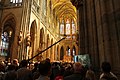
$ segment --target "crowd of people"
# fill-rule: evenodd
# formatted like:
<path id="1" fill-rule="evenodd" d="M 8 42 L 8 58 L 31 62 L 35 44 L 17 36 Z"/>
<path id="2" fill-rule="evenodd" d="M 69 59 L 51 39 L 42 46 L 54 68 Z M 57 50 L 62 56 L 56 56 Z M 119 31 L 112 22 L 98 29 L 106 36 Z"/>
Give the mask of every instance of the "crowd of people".
<path id="1" fill-rule="evenodd" d="M 116 76 L 117 75 L 114 75 L 111 71 L 111 66 L 109 62 L 103 62 L 101 68 L 102 68 L 102 72 L 99 78 L 99 79 L 96 78 L 96 73 L 95 75 L 94 70 L 92 70 L 91 66 L 83 66 L 80 62 L 70 63 L 65 63 L 53 62 L 51 63 L 49 59 L 43 60 L 44 61 L 34 63 L 34 67 L 32 68 L 30 68 L 30 64 L 28 65 L 29 62 L 26 60 L 22 60 L 19 64 L 17 59 L 15 59 L 10 63 L 4 64 L 4 62 L 0 62 L 0 80 L 114 80 L 118 80 Z"/>

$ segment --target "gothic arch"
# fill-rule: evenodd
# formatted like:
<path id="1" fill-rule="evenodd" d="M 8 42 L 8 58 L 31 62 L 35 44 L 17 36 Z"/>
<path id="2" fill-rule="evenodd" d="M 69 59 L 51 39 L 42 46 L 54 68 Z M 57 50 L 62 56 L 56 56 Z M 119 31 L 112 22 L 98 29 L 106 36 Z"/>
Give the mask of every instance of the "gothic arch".
<path id="1" fill-rule="evenodd" d="M 39 50 L 41 51 L 45 49 L 45 39 L 44 35 L 45 37 L 44 28 L 42 28 L 41 27 L 40 32 L 39 45 Z M 41 54 L 41 56 L 46 56 L 44 52 L 43 54 Z M 41 57 L 44 58 L 46 57 Z M 39 56 L 40 56 L 40 55 L 39 55 Z"/>
<path id="2" fill-rule="evenodd" d="M 17 21 L 17 20 L 14 14 L 12 13 L 7 14 L 3 19 L 2 22 L 2 27 L 4 27 L 5 22 L 9 19 L 13 18 L 14 19 L 14 23 L 18 22 Z"/>
<path id="3" fill-rule="evenodd" d="M 6 59 L 10 58 L 14 58 L 11 56 L 16 55 L 18 54 L 13 53 L 13 49 L 14 49 L 12 45 L 16 42 L 14 40 L 16 28 L 16 19 L 14 15 L 13 14 L 9 14 L 3 19 L 2 24 L 3 22 L 2 27 L 2 33 L 1 31 L 2 35 L 1 33 L 2 39 L 0 40 L 1 42 L 1 44 L 0 44 L 2 48 L 1 51 L 1 55 L 5 57 L 6 57 Z"/>
<path id="4" fill-rule="evenodd" d="M 71 53 L 72 56 L 76 55 L 76 48 L 73 44 L 72 51 L 72 55 Z"/>
<path id="5" fill-rule="evenodd" d="M 39 44 L 40 42 L 39 46 L 41 50 L 42 49 L 43 50 L 45 45 L 43 44 L 45 44 L 44 40 L 45 42 L 44 35 L 44 29 L 42 27 L 40 30 L 40 40 Z"/>
<path id="6" fill-rule="evenodd" d="M 69 46 L 67 46 L 66 49 L 66 55 L 70 55 L 69 56 L 71 55 L 71 50 Z"/>
<path id="7" fill-rule="evenodd" d="M 36 39 L 37 26 L 36 21 L 34 20 L 31 25 L 30 30 L 31 41 L 31 45 L 30 46 L 32 49 L 31 53 L 32 52 L 31 56 L 34 56 L 35 54 L 35 44 L 36 46 L 35 42 L 37 42 Z"/>
<path id="8" fill-rule="evenodd" d="M 64 50 L 63 45 L 60 49 L 60 60 L 63 60 L 64 54 Z"/>

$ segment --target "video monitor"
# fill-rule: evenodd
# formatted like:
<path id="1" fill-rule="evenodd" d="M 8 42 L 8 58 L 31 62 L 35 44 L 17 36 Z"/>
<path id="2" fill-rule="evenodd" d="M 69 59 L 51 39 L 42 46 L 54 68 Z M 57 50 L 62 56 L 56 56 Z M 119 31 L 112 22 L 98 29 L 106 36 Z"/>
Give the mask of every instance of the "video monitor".
<path id="1" fill-rule="evenodd" d="M 74 58 L 74 62 L 78 62 L 82 63 L 83 66 L 87 65 L 90 66 L 90 58 L 88 54 L 83 54 L 85 55 L 75 55 Z"/>

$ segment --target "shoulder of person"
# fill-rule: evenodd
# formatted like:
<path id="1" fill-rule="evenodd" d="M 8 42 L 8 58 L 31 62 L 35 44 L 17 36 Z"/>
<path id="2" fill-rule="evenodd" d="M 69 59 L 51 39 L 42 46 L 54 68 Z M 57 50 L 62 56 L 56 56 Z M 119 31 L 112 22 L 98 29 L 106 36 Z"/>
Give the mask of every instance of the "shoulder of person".
<path id="1" fill-rule="evenodd" d="M 102 80 L 106 79 L 104 80 L 117 80 L 117 78 L 113 76 L 103 76 L 102 79 Z"/>

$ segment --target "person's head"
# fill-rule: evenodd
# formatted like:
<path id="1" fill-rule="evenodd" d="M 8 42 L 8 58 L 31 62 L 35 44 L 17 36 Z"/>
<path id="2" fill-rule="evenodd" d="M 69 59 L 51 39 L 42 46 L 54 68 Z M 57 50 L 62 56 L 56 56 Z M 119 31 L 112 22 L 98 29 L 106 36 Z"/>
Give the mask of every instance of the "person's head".
<path id="1" fill-rule="evenodd" d="M 38 63 L 35 63 L 34 66 L 36 69 L 38 67 Z"/>
<path id="2" fill-rule="evenodd" d="M 14 59 L 13 62 L 14 65 L 18 65 L 18 60 L 16 59 Z"/>
<path id="3" fill-rule="evenodd" d="M 41 62 L 40 62 L 39 66 L 39 70 L 40 74 L 46 76 L 50 74 L 51 68 L 51 63 L 45 60 Z"/>
<path id="4" fill-rule="evenodd" d="M 27 67 L 28 63 L 28 61 L 26 60 L 22 60 L 20 64 L 20 67 Z"/>
<path id="5" fill-rule="evenodd" d="M 103 72 L 108 73 L 111 71 L 111 66 L 109 62 L 103 62 L 101 67 L 102 67 Z"/>
<path id="6" fill-rule="evenodd" d="M 10 64 L 12 65 L 8 65 L 7 71 L 15 70 L 15 65 L 14 65 Z"/>
<path id="7" fill-rule="evenodd" d="M 46 61 L 50 62 L 50 59 L 48 58 L 46 58 Z"/>
<path id="8" fill-rule="evenodd" d="M 73 64 L 74 72 L 76 73 L 80 73 L 82 69 L 82 64 L 79 62 L 77 62 Z"/>

